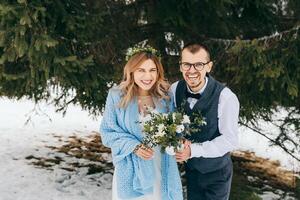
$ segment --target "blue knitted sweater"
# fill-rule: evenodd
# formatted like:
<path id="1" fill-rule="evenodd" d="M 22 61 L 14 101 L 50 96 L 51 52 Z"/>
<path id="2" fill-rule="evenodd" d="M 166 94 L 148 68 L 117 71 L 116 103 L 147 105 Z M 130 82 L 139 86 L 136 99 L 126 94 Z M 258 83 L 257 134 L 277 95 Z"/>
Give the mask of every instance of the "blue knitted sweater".
<path id="1" fill-rule="evenodd" d="M 116 169 L 118 195 L 121 198 L 127 199 L 134 198 L 153 192 L 153 186 L 155 179 L 155 173 L 153 160 L 144 160 L 132 153 L 136 145 L 141 143 L 143 136 L 140 125 L 138 122 L 139 118 L 137 99 L 132 100 L 126 108 L 120 108 L 119 103 L 121 99 L 121 91 L 117 88 L 111 88 L 107 97 L 105 109 L 100 127 L 100 132 L 103 144 L 111 149 L 112 153 L 113 163 Z M 182 187 L 179 173 L 176 161 L 174 157 L 164 153 L 162 154 L 161 171 L 162 178 L 161 187 L 162 200 L 183 200 Z M 156 107 L 156 111 L 163 113 L 167 111 L 171 103 L 163 100 L 157 100 Z"/>

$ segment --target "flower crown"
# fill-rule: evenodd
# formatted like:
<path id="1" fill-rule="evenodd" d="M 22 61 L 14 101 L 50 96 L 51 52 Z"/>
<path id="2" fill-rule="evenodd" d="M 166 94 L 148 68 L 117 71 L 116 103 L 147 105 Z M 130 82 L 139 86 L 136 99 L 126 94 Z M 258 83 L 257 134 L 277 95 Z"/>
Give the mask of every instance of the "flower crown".
<path id="1" fill-rule="evenodd" d="M 137 47 L 129 48 L 126 54 L 126 58 L 125 58 L 127 62 L 133 55 L 134 55 L 138 53 L 143 52 L 149 53 L 156 56 L 160 59 L 160 57 L 161 57 L 159 52 L 157 51 L 159 50 L 157 50 L 152 47 L 148 45 L 147 45 L 143 47 Z"/>

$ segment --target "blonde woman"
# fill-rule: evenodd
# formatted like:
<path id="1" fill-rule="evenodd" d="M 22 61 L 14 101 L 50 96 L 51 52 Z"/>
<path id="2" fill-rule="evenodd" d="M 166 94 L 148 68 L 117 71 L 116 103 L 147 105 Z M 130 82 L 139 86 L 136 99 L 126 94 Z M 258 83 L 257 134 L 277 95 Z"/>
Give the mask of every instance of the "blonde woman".
<path id="1" fill-rule="evenodd" d="M 134 54 L 130 56 L 128 61 L 124 69 L 123 80 L 118 86 L 109 90 L 104 113 L 100 128 L 100 132 L 102 139 L 104 145 L 111 148 L 115 171 L 113 176 L 112 199 L 117 200 L 129 199 L 134 200 L 183 200 L 181 182 L 175 158 L 164 153 L 161 153 L 158 147 L 152 149 L 141 145 L 143 134 L 139 123 L 137 123 L 142 115 L 146 112 L 146 107 L 151 107 L 159 112 L 169 112 L 170 97 L 168 96 L 169 84 L 165 81 L 163 68 L 156 51 L 152 48 L 149 47 L 136 50 Z"/>

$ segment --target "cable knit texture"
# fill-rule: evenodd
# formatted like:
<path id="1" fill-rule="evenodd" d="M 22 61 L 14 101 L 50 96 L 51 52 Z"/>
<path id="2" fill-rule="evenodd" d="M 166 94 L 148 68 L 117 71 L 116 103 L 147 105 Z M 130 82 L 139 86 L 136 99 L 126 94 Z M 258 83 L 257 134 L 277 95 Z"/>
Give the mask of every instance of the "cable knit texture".
<path id="1" fill-rule="evenodd" d="M 125 108 L 120 108 L 119 103 L 121 99 L 121 91 L 116 87 L 111 89 L 110 89 L 107 97 L 105 109 L 100 127 L 100 132 L 103 144 L 112 150 L 113 163 L 116 169 L 118 194 L 120 198 L 128 199 L 137 197 L 154 192 L 153 191 L 153 186 L 155 178 L 154 165 L 152 160 L 144 160 L 140 158 L 133 153 L 134 147 L 142 142 L 143 135 L 141 131 L 141 126 L 138 122 L 138 116 L 139 116 L 137 100 L 136 98 Z M 161 167 L 162 181 L 161 186 L 162 200 L 182 200 L 182 186 L 176 161 L 174 157 L 164 153 L 162 153 L 162 160 Z M 164 100 L 155 100 L 155 105 L 158 112 L 164 113 L 173 109 L 172 104 L 172 100 L 168 102 Z"/>

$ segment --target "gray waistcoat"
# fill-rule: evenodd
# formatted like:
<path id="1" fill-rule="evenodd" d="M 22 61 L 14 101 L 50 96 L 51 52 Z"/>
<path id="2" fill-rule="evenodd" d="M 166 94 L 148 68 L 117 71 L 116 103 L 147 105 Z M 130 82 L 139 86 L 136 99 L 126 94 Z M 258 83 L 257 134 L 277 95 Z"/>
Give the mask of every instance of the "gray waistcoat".
<path id="1" fill-rule="evenodd" d="M 176 103 L 178 108 L 183 108 L 188 115 L 192 118 L 192 113 L 200 112 L 205 119 L 207 125 L 200 127 L 200 131 L 191 135 L 188 139 L 192 140 L 193 142 L 200 143 L 212 140 L 220 135 L 218 124 L 218 107 L 219 97 L 221 92 L 225 86 L 224 86 L 210 76 L 208 76 L 208 83 L 203 93 L 200 98 L 192 109 L 190 109 L 189 104 L 186 100 L 186 92 L 187 88 L 186 83 L 184 80 L 179 81 L 176 90 Z M 231 160 L 229 151 L 224 156 L 215 158 L 204 158 L 202 157 L 189 159 L 186 165 L 190 169 L 196 169 L 202 173 L 206 173 L 214 171 L 222 168 L 228 164 Z"/>

